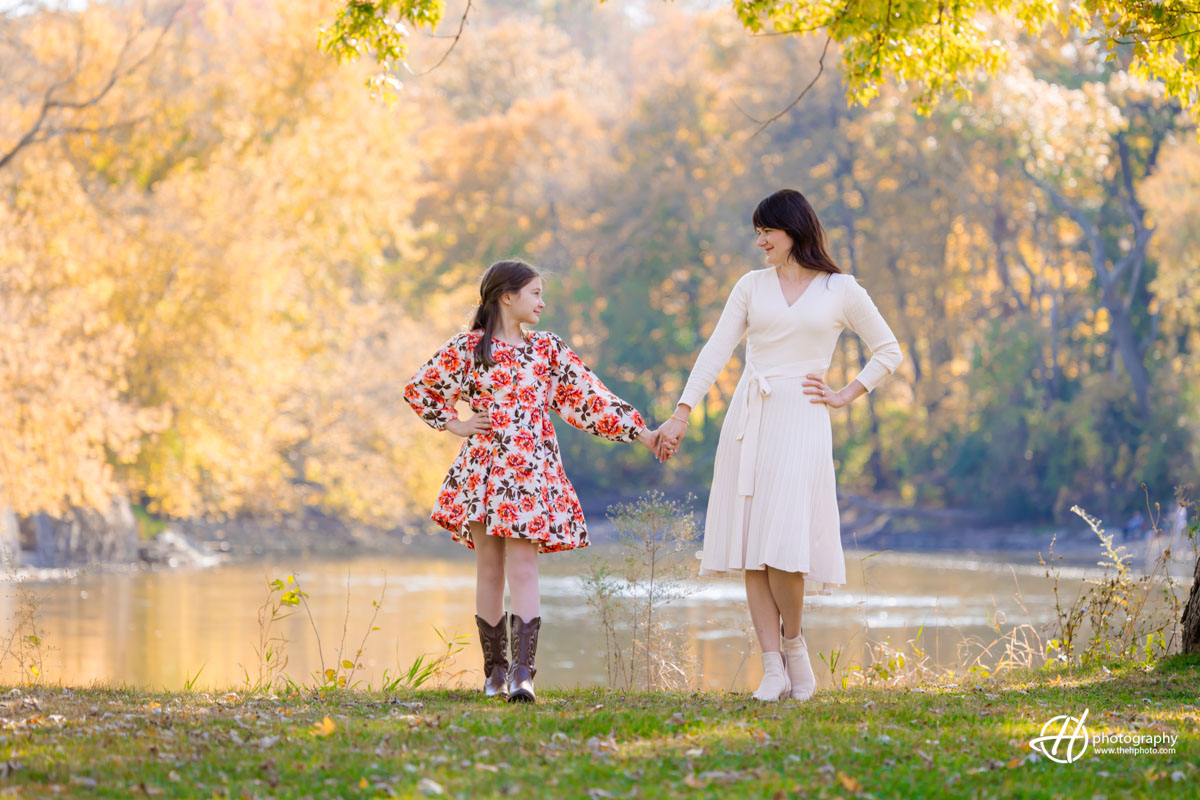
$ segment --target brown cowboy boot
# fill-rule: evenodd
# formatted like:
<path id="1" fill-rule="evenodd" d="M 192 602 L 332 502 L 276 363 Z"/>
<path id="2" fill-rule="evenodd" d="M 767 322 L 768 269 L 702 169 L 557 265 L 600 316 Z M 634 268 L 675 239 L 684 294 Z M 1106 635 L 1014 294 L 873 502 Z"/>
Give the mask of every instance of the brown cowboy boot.
<path id="1" fill-rule="evenodd" d="M 511 646 L 513 658 L 512 667 L 508 674 L 508 698 L 510 702 L 536 702 L 533 684 L 533 679 L 536 674 L 535 656 L 541 620 L 540 616 L 526 622 L 515 614 L 511 616 Z"/>
<path id="2" fill-rule="evenodd" d="M 490 625 L 477 615 L 476 619 L 480 642 L 483 651 L 485 680 L 484 690 L 487 697 L 491 697 L 505 693 L 509 664 L 506 651 L 507 627 L 507 615 L 506 613 L 496 625 Z"/>

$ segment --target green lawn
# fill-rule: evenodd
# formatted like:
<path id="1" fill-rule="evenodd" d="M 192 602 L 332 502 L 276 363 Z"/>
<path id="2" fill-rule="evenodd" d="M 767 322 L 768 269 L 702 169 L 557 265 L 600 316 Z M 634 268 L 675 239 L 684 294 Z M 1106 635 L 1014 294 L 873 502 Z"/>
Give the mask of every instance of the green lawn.
<path id="1" fill-rule="evenodd" d="M 378 797 L 382 796 L 519 797 L 1049 797 L 1200 796 L 1200 657 L 1175 657 L 1150 670 L 1122 667 L 1048 671 L 916 689 L 875 687 L 821 692 L 809 703 L 757 704 L 746 695 L 711 693 L 626 694 L 601 690 L 546 691 L 536 707 L 490 702 L 474 692 L 441 690 L 392 696 L 353 692 L 280 698 L 229 693 L 161 693 L 115 688 L 20 687 L 3 690 L 0 705 L 4 726 L 0 794 L 27 797 Z M 1086 710 L 1090 731 L 1178 734 L 1175 754 L 1099 755 L 1092 749 L 1073 765 L 1032 756 L 1028 742 L 1052 716 Z"/>

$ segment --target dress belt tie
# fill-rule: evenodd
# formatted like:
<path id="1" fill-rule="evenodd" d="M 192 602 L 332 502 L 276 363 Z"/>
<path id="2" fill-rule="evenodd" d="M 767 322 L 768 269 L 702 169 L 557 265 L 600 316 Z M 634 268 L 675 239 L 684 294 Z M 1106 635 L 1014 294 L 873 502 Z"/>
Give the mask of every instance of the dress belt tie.
<path id="1" fill-rule="evenodd" d="M 820 358 L 766 368 L 760 371 L 747 359 L 744 376 L 748 381 L 746 407 L 737 438 L 741 443 L 738 474 L 738 496 L 752 496 L 754 492 L 755 474 L 759 439 L 761 432 L 761 421 L 763 398 L 771 394 L 770 380 L 803 378 L 810 373 L 823 375 L 829 364 Z"/>

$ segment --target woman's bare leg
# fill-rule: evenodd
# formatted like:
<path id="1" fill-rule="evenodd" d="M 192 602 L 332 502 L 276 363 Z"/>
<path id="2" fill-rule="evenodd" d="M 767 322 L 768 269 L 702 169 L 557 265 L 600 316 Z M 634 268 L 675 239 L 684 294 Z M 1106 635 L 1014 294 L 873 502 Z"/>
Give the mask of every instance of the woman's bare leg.
<path id="1" fill-rule="evenodd" d="M 512 538 L 505 540 L 506 559 L 505 570 L 507 578 L 512 613 L 527 622 L 540 616 L 540 596 L 538 583 L 537 544 L 526 540 Z"/>
<path id="2" fill-rule="evenodd" d="M 792 638 L 800 635 L 804 597 L 805 581 L 803 573 L 789 572 L 767 567 L 766 572 L 770 592 L 783 624 L 783 637 Z"/>
<path id="3" fill-rule="evenodd" d="M 805 582 L 803 574 L 768 568 L 768 580 L 772 595 L 780 612 L 783 623 L 782 649 L 784 654 L 789 681 L 791 685 L 790 695 L 792 699 L 807 700 L 815 693 L 816 683 L 805 641 L 801 635 Z"/>
<path id="4" fill-rule="evenodd" d="M 780 652 L 780 611 L 774 599 L 766 570 L 745 570 L 744 575 L 748 605 L 755 630 L 762 652 Z"/>
<path id="5" fill-rule="evenodd" d="M 488 624 L 493 626 L 499 623 L 503 616 L 504 610 L 503 603 L 505 578 L 506 540 L 501 537 L 487 535 L 483 525 L 478 522 L 470 522 L 470 532 L 475 548 L 477 571 L 476 614 Z"/>
<path id="6" fill-rule="evenodd" d="M 767 572 L 763 570 L 745 570 L 745 580 L 748 603 L 752 619 L 762 651 L 763 677 L 753 696 L 757 700 L 769 702 L 778 700 L 789 695 L 791 687 L 781 649 L 779 621 L 779 612 L 772 595 Z"/>

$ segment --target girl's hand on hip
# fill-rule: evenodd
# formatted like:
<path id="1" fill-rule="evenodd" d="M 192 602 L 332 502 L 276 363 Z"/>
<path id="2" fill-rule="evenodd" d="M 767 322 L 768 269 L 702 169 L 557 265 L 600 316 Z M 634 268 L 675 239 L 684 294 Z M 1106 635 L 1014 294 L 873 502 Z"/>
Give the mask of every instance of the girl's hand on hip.
<path id="1" fill-rule="evenodd" d="M 849 403 L 850 399 L 841 392 L 832 390 L 818 374 L 808 374 L 803 383 L 805 394 L 811 397 L 810 402 L 816 404 L 824 404 L 832 408 L 841 408 Z"/>
<path id="2" fill-rule="evenodd" d="M 457 419 L 447 423 L 446 430 L 461 437 L 468 437 L 476 434 L 490 432 L 492 428 L 488 414 L 484 412 L 479 412 L 464 420 Z"/>

